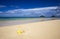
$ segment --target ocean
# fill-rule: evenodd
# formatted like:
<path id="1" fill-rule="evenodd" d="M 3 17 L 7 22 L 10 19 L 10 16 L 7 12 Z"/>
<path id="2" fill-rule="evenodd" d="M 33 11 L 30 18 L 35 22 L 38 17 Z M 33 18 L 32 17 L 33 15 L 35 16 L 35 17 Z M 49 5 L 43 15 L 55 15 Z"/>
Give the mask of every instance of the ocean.
<path id="1" fill-rule="evenodd" d="M 40 22 L 44 21 L 55 20 L 59 19 L 60 21 L 60 18 L 21 18 L 9 17 L 11 18 L 8 17 L 6 18 L 0 18 L 0 26 L 5 26 L 12 25 L 23 24 L 35 22 Z"/>
<path id="2" fill-rule="evenodd" d="M 14 17 L 0 17 L 0 21 L 4 21 L 11 20 L 24 20 L 35 19 L 43 19 L 41 18 L 26 18 Z M 53 18 L 43 18 L 47 20 L 48 19 L 55 19 Z M 60 19 L 60 18 L 54 18 L 56 19 Z"/>
<path id="3" fill-rule="evenodd" d="M 10 20 L 24 20 L 31 19 L 35 19 L 33 18 L 25 18 L 13 17 L 1 17 L 0 19 L 1 21 Z"/>

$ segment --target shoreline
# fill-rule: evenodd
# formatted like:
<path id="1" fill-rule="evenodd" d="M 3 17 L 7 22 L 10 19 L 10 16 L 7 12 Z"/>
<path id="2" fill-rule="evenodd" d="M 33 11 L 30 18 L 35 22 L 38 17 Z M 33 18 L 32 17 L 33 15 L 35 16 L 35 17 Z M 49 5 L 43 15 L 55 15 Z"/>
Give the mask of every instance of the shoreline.
<path id="1" fill-rule="evenodd" d="M 32 23 L 36 22 L 40 22 L 53 20 L 60 20 L 60 19 L 52 18 L 47 18 L 49 19 L 45 18 L 34 18 L 36 19 L 32 19 L 20 20 L 13 20 L 7 21 L 9 20 L 5 21 L 0 21 L 0 27 L 3 26 L 15 25 L 22 24 Z"/>

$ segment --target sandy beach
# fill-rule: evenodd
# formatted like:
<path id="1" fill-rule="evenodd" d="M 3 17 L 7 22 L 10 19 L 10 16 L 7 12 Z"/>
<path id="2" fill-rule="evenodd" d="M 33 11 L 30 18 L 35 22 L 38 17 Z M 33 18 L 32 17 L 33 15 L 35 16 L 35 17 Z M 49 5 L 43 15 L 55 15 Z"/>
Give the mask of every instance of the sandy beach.
<path id="1" fill-rule="evenodd" d="M 52 20 L 48 21 L 42 21 L 41 23 L 41 21 L 29 23 L 23 24 L 19 24 L 6 26 L 0 27 L 0 39 L 60 39 L 60 20 Z M 23 31 L 25 32 L 21 32 L 23 33 L 19 36 L 17 33 L 17 30 L 20 25 L 20 29 Z M 0 24 L 0 26 L 1 26 L 1 25 Z"/>
<path id="2" fill-rule="evenodd" d="M 60 20 L 60 18 L 28 18 L 30 19 L 26 19 L 22 20 L 24 19 L 20 20 L 21 19 L 13 20 L 0 20 L 0 27 L 3 26 L 8 26 L 15 25 L 24 24 L 37 22 L 47 21 L 54 20 Z"/>

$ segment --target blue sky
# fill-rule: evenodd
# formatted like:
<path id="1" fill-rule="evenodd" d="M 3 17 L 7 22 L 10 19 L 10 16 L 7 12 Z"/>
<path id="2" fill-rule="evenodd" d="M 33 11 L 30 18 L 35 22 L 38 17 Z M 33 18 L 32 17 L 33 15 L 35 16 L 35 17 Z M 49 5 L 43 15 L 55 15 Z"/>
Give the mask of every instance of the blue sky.
<path id="1" fill-rule="evenodd" d="M 5 5 L 9 7 L 12 6 L 18 6 L 18 8 L 31 8 L 42 7 L 55 6 L 59 4 L 59 1 L 57 0 L 0 0 L 0 5 Z"/>
<path id="2" fill-rule="evenodd" d="M 10 14 L 11 12 L 9 12 L 9 14 L 7 15 L 6 12 L 8 12 L 8 11 L 14 11 L 15 10 L 23 9 L 26 10 L 27 9 L 27 12 L 28 12 L 28 9 L 35 9 L 35 8 L 45 8 L 46 9 L 45 7 L 49 7 L 49 10 L 50 10 L 50 7 L 55 7 L 59 5 L 60 1 L 59 0 L 0 0 L 0 17 L 5 17 L 6 16 L 7 17 L 7 16 L 12 16 L 13 17 L 13 16 L 16 16 L 19 17 L 20 15 L 18 15 L 18 12 L 19 12 L 19 14 L 21 14 L 21 12 L 18 11 L 17 13 L 14 13 L 14 14 Z M 49 11 L 50 13 L 51 11 Z M 48 14 L 49 16 L 50 14 Z M 6 15 L 4 16 L 4 15 Z M 37 15 L 37 16 L 39 16 Z M 52 9 L 53 9 L 53 8 Z M 31 11 L 30 11 L 31 12 Z M 35 11 L 34 12 L 35 12 Z M 43 11 L 44 12 L 44 11 Z M 46 11 L 45 12 L 46 12 Z M 23 14 L 24 14 L 24 13 Z M 26 13 L 25 13 L 26 14 Z M 28 13 L 27 14 L 28 14 Z"/>

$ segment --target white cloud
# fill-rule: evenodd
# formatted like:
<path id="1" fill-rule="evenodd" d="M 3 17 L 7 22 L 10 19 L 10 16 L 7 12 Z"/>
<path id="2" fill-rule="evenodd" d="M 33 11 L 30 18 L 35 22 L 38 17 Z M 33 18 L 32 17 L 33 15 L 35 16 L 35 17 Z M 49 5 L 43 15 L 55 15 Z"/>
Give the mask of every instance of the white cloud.
<path id="1" fill-rule="evenodd" d="M 24 9 L 24 11 L 29 11 L 32 10 L 30 11 L 35 10 L 33 11 L 38 10 L 43 10 L 52 9 L 56 9 L 58 7 L 45 7 L 43 8 L 36 8 L 28 9 Z"/>
<path id="2" fill-rule="evenodd" d="M 10 7 L 20 8 L 20 6 L 14 5 L 10 5 Z"/>
<path id="3" fill-rule="evenodd" d="M 8 13 L 16 13 L 21 12 L 21 9 L 15 9 L 17 10 L 13 9 L 15 10 L 9 10 L 5 12 Z"/>
<path id="4" fill-rule="evenodd" d="M 8 10 L 7 13 L 13 13 L 24 12 L 30 12 L 28 13 L 34 12 L 38 12 L 38 13 L 44 10 L 56 9 L 58 7 L 47 7 L 43 8 L 38 8 L 26 9 L 20 9 Z"/>
<path id="5" fill-rule="evenodd" d="M 0 8 L 7 7 L 4 5 L 0 5 Z"/>
<path id="6" fill-rule="evenodd" d="M 38 8 L 26 9 L 19 9 L 9 10 L 4 13 L 8 13 L 8 15 L 15 16 L 22 16 L 27 17 L 32 16 L 30 17 L 39 16 L 43 15 L 48 17 L 56 14 L 55 9 L 57 9 L 57 7 L 46 7 L 42 8 Z"/>
<path id="7" fill-rule="evenodd" d="M 3 13 L 1 10 L 0 13 Z"/>

